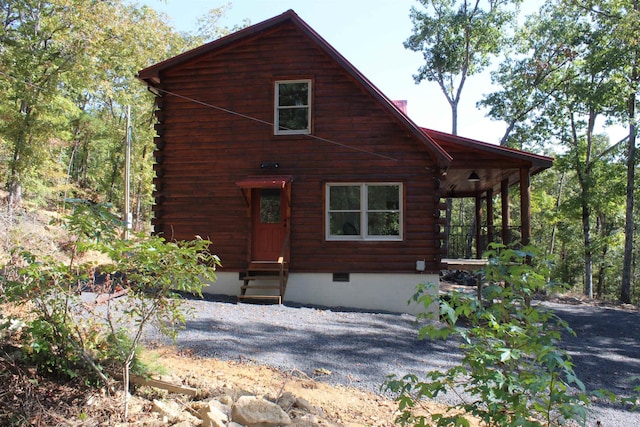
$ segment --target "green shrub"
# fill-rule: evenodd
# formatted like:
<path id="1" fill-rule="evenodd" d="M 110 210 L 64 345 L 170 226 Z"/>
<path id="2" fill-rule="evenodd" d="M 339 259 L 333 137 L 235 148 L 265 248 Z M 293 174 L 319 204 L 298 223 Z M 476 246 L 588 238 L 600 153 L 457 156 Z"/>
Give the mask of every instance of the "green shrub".
<path id="1" fill-rule="evenodd" d="M 4 267 L 5 272 L 11 272 L 3 278 L 4 293 L 0 297 L 0 302 L 20 304 L 28 304 L 32 317 L 26 320 L 23 332 L 23 352 L 26 358 L 34 364 L 41 373 L 72 377 L 78 376 L 77 369 L 83 364 L 75 346 L 77 329 L 73 316 L 73 309 L 79 305 L 76 286 L 81 276 L 73 274 L 66 266 L 48 257 L 38 258 L 30 252 L 17 249 L 12 254 L 12 263 Z M 14 277 L 13 281 L 7 278 Z"/>
<path id="2" fill-rule="evenodd" d="M 559 284 L 549 281 L 549 265 L 543 261 L 538 262 L 533 248 L 517 251 L 495 244 L 487 254 L 490 263 L 482 271 L 484 285 L 480 301 L 475 295 L 452 292 L 444 298 L 433 292 L 427 292 L 429 285 L 419 285 L 413 300 L 423 304 L 427 310 L 434 303 L 438 303 L 441 322 L 431 322 L 419 329 L 420 338 L 443 339 L 454 337 L 460 340 L 461 363 L 445 371 L 432 371 L 422 380 L 412 373 L 402 378 L 390 377 L 385 384 L 386 388 L 396 393 L 401 413 L 397 421 L 401 425 L 426 426 L 433 422 L 439 426 L 451 425 L 462 426 L 469 425 L 464 414 L 472 414 L 490 426 L 543 426 L 560 425 L 570 419 L 585 424 L 588 400 L 583 383 L 575 376 L 570 358 L 558 345 L 563 331 L 571 332 L 569 326 L 547 309 L 531 304 L 532 297 L 539 292 L 551 293 L 563 288 Z M 444 393 L 453 393 L 461 399 L 462 403 L 455 405 L 452 412 L 428 416 L 417 413 L 421 399 L 435 398 Z M 421 317 L 431 319 L 428 313 Z"/>
<path id="3" fill-rule="evenodd" d="M 165 334 L 175 338 L 178 328 L 184 324 L 185 316 L 179 291 L 201 296 L 202 288 L 215 280 L 215 269 L 220 264 L 218 258 L 209 252 L 211 242 L 198 237 L 192 241 L 168 242 L 161 237 L 138 235 L 129 240 L 119 239 L 121 222 L 110 211 L 109 206 L 73 199 L 74 213 L 65 219 L 65 224 L 71 235 L 71 260 L 68 265 L 47 257 L 40 258 L 27 251 L 15 248 L 9 263 L 2 268 L 4 274 L 0 276 L 0 302 L 28 306 L 29 314 L 24 320 L 23 348 L 27 357 L 43 372 L 74 377 L 82 370 L 89 369 L 103 382 L 109 382 L 101 364 L 119 363 L 127 390 L 129 371 L 140 372 L 142 368 L 137 362 L 136 356 L 143 333 L 148 325 L 154 324 Z M 106 292 L 114 292 L 118 287 L 127 290 L 124 304 L 118 313 L 109 299 L 104 318 L 100 318 L 92 309 L 81 301 L 80 294 L 84 285 L 90 281 L 87 273 L 93 268 L 88 265 L 76 265 L 76 255 L 87 250 L 94 250 L 109 256 L 112 262 L 109 272 L 113 278 Z M 12 322 L 2 319 L 0 328 L 8 328 Z"/>

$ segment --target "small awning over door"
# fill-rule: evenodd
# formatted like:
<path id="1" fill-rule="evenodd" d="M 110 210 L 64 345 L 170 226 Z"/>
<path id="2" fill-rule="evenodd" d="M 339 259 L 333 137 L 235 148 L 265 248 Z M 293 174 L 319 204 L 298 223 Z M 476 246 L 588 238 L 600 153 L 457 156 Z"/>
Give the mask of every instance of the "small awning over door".
<path id="1" fill-rule="evenodd" d="M 236 185 L 243 189 L 254 188 L 283 188 L 293 180 L 292 176 L 283 175 L 281 176 L 250 176 L 240 181 L 236 182 Z"/>

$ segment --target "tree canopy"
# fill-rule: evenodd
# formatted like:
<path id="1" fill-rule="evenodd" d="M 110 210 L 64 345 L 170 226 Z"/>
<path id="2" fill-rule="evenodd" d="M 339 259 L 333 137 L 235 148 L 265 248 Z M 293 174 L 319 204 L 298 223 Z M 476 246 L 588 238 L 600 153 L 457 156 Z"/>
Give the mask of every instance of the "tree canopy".
<path id="1" fill-rule="evenodd" d="M 633 265 L 638 246 L 633 224 L 638 215 L 634 202 L 637 158 L 636 145 L 639 95 L 640 19 L 637 0 L 597 0 L 547 1 L 534 13 L 523 17 L 517 12 L 520 2 L 488 1 L 419 0 L 409 13 L 414 25 L 412 35 L 405 43 L 406 48 L 422 53 L 424 62 L 414 77 L 417 82 L 428 81 L 437 83 L 452 107 L 454 134 L 457 129 L 457 105 L 467 77 L 489 69 L 496 89 L 477 102 L 492 119 L 503 121 L 508 125 L 500 144 L 555 156 L 556 167 L 533 180 L 532 210 L 539 216 L 534 221 L 534 243 L 549 250 L 558 264 L 554 274 L 573 284 L 582 284 L 584 294 L 632 301 L 632 285 L 638 282 L 639 272 Z M 621 140 L 611 140 L 604 129 L 611 124 L 628 127 L 627 136 Z"/>
<path id="2" fill-rule="evenodd" d="M 218 25 L 218 20 L 230 5 L 213 9 L 201 18 L 202 25 L 199 31 L 191 34 L 180 33 L 169 24 L 168 18 L 149 7 L 121 0 L 98 2 L 90 0 L 10 0 L 0 2 L 0 135 L 0 154 L 4 159 L 0 171 L 8 197 L 10 209 L 19 204 L 24 194 L 32 201 L 78 196 L 121 205 L 123 198 L 123 168 L 126 106 L 131 106 L 134 142 L 132 169 L 136 178 L 132 184 L 137 221 L 145 221 L 150 215 L 152 166 L 154 98 L 135 77 L 138 70 L 231 31 Z"/>

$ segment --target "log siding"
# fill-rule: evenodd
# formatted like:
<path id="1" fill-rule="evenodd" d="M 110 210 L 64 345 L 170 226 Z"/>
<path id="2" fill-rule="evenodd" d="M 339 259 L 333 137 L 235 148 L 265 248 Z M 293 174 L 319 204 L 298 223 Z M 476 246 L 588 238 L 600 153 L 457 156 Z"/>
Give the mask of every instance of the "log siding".
<path id="1" fill-rule="evenodd" d="M 428 272 L 438 270 L 440 260 L 439 196 L 436 178 L 438 167 L 431 153 L 357 81 L 301 30 L 291 23 L 285 23 L 269 31 L 219 51 L 209 52 L 163 71 L 158 88 L 162 96 L 158 113 L 155 192 L 155 230 L 170 239 L 191 239 L 198 234 L 213 241 L 213 251 L 221 257 L 224 271 L 242 271 L 246 266 L 250 223 L 249 211 L 241 190 L 235 183 L 251 175 L 291 175 L 291 247 L 290 272 L 415 272 L 416 260 L 426 259 Z M 326 241 L 325 236 L 325 184 L 338 182 L 402 182 L 404 219 L 402 241 Z M 274 81 L 312 79 L 312 135 L 274 135 Z M 259 166 L 264 162 L 278 162 L 278 170 L 264 170 Z"/>

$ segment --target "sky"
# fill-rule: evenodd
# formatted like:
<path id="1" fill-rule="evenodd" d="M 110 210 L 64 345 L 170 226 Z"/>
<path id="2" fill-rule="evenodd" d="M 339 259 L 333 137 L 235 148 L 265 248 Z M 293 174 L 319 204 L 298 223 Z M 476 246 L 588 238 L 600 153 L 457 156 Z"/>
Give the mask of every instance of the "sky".
<path id="1" fill-rule="evenodd" d="M 320 35 L 339 52 L 391 100 L 407 100 L 408 116 L 420 126 L 451 133 L 451 109 L 437 83 L 424 81 L 416 85 L 413 77 L 423 62 L 421 54 L 404 48 L 403 43 L 412 33 L 412 23 L 409 15 L 411 7 L 420 4 L 415 0 L 228 0 L 232 3 L 221 25 L 228 27 L 242 24 L 245 19 L 255 24 L 292 9 Z M 499 143 L 506 128 L 505 123 L 488 119 L 485 110 L 477 109 L 476 104 L 485 95 L 498 89 L 491 84 L 489 72 L 468 77 L 462 93 L 458 117 L 458 135 L 491 143 Z M 227 1 L 197 0 L 143 0 L 142 2 L 167 15 L 171 24 L 179 31 L 193 32 L 197 29 L 196 20 L 209 10 L 227 3 Z"/>

